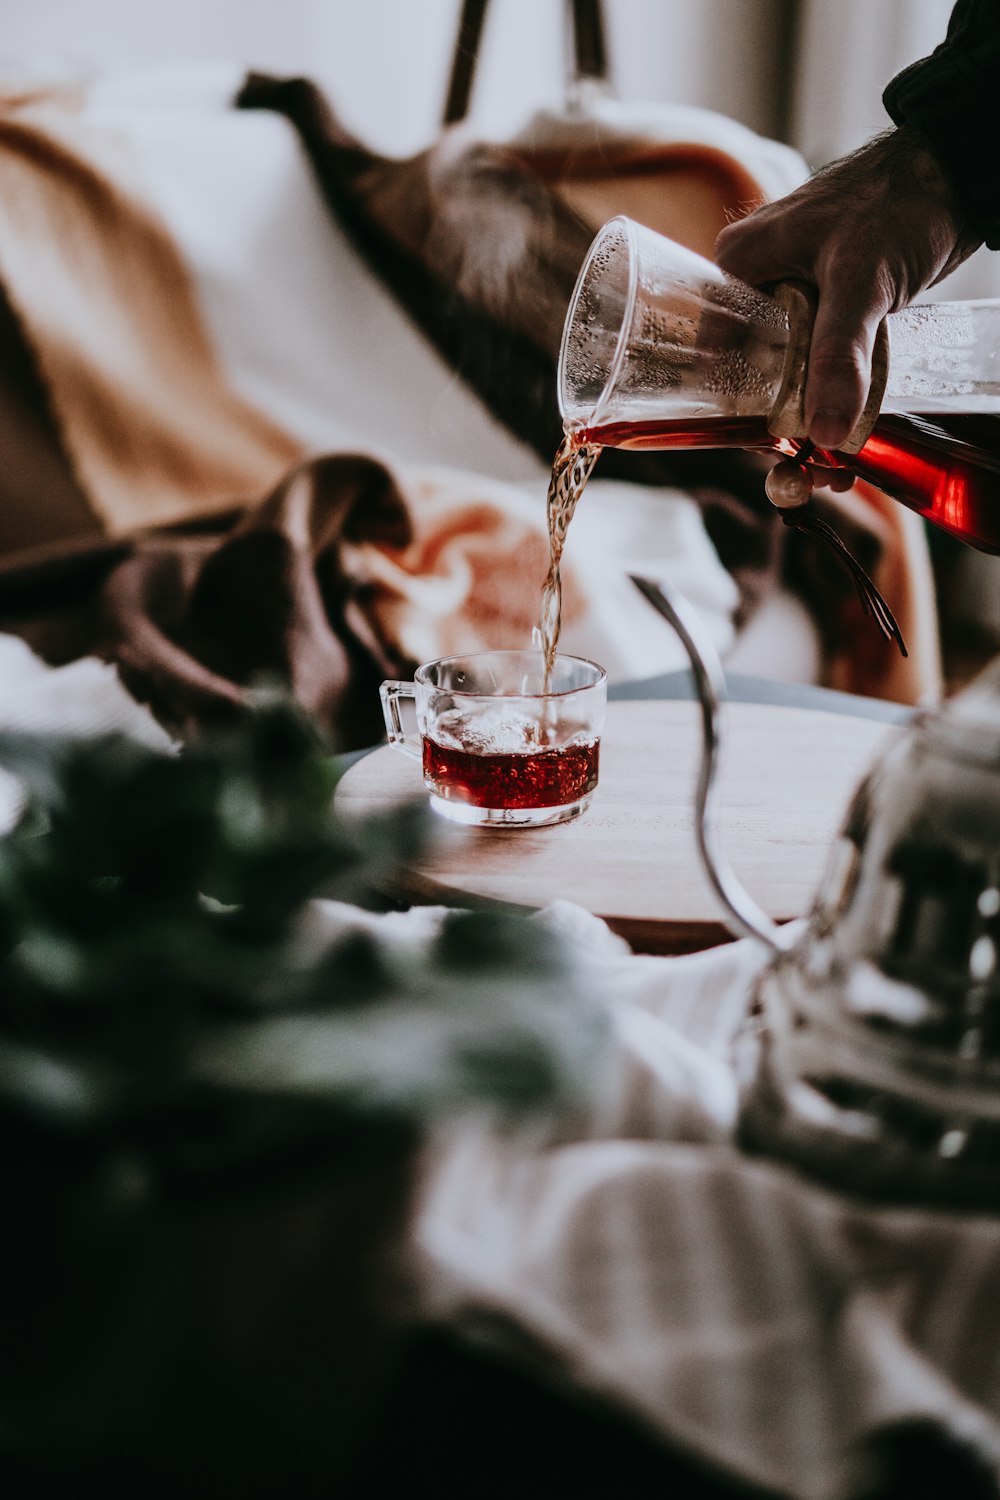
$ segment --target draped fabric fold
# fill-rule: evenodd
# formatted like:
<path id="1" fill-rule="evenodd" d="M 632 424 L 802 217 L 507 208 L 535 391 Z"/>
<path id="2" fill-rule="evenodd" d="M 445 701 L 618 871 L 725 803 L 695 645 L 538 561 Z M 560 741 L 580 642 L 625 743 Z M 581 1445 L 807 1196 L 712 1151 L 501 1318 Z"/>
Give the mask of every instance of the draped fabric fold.
<path id="1" fill-rule="evenodd" d="M 250 506 L 226 532 L 153 536 L 135 542 L 130 555 L 111 570 L 103 589 L 102 649 L 118 663 L 125 681 L 168 727 L 184 736 L 239 713 L 267 683 L 283 685 L 330 734 L 342 750 L 371 745 L 383 735 L 378 690 L 382 678 L 409 675 L 420 660 L 529 638 L 537 609 L 537 579 L 544 572 L 545 542 L 541 524 L 497 485 L 438 473 L 397 473 L 374 455 L 341 453 L 305 462 L 293 469 L 261 504 Z M 566 613 L 579 614 L 582 601 L 570 582 Z"/>

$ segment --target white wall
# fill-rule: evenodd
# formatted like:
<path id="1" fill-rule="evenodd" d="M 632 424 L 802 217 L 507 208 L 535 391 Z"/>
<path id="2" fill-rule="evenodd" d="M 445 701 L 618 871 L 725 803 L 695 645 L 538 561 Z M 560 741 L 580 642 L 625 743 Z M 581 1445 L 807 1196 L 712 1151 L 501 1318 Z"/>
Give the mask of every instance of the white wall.
<path id="1" fill-rule="evenodd" d="M 332 87 L 340 111 L 356 129 L 373 128 L 378 147 L 403 149 L 431 127 L 446 87 L 448 56 L 459 0 L 247 0 L 52 0 L 0 0 L 0 59 L 18 61 L 33 56 L 100 66 L 222 59 L 277 73 L 304 72 Z"/>
<path id="2" fill-rule="evenodd" d="M 0 61 L 46 56 L 92 64 L 226 58 L 275 72 L 304 71 L 328 86 L 344 119 L 379 148 L 403 153 L 427 143 L 437 128 L 443 106 L 460 8 L 459 0 L 161 0 L 0 0 Z M 758 129 L 770 131 L 775 107 L 774 56 L 765 39 L 775 0 L 607 0 L 608 47 L 618 92 L 627 98 L 670 99 L 722 109 Z M 473 109 L 476 117 L 491 132 L 514 127 L 533 107 L 558 104 L 564 95 L 564 10 L 561 0 L 491 0 Z"/>
<path id="3" fill-rule="evenodd" d="M 710 107 L 728 114 L 764 134 L 775 134 L 783 105 L 779 55 L 772 43 L 774 27 L 788 8 L 783 0 L 610 0 L 606 8 L 610 54 L 614 63 L 616 87 L 624 98 L 664 100 Z"/>
<path id="4" fill-rule="evenodd" d="M 93 66 L 220 58 L 275 72 L 303 72 L 324 84 L 346 123 L 378 149 L 404 155 L 429 143 L 440 124 L 460 11 L 460 0 L 0 0 L 0 64 L 38 57 Z M 815 167 L 855 147 L 889 123 L 881 104 L 881 90 L 892 73 L 931 49 L 944 35 L 953 0 L 605 0 L 609 54 L 616 92 L 626 99 L 668 100 L 712 107 L 766 134 L 786 134 Z M 491 0 L 471 113 L 484 131 L 501 134 L 515 128 L 535 107 L 557 106 L 564 97 L 566 10 L 561 0 Z M 1000 256 L 980 251 L 934 295 L 956 298 L 1000 295 Z"/>
<path id="5" fill-rule="evenodd" d="M 324 84 L 346 123 L 378 149 L 404 155 L 430 142 L 440 124 L 460 11 L 460 0 L 0 0 L 0 63 L 39 57 L 94 66 L 220 58 L 274 72 L 303 72 Z M 881 105 L 881 89 L 893 72 L 930 50 L 944 35 L 953 0 L 605 0 L 609 53 L 615 89 L 625 99 L 669 100 L 712 107 L 768 135 L 786 135 L 815 167 L 853 148 L 889 123 Z M 510 132 L 537 106 L 557 106 L 564 97 L 566 16 L 563 0 L 491 0 L 471 113 L 486 133 Z M 942 294 L 952 298 L 1000 295 L 1000 257 L 982 251 L 948 281 Z"/>
<path id="6" fill-rule="evenodd" d="M 796 75 L 791 114 L 791 139 L 815 168 L 847 152 L 892 124 L 880 101 L 886 81 L 905 65 L 929 53 L 945 36 L 953 0 L 837 0 L 803 0 Z M 927 297 L 953 300 L 1000 296 L 1000 256 L 982 249 Z"/>
<path id="7" fill-rule="evenodd" d="M 38 57 L 96 66 L 220 58 L 275 72 L 303 72 L 325 85 L 345 122 L 378 149 L 404 155 L 429 143 L 440 124 L 460 11 L 460 0 L 0 0 L 0 63 Z M 767 135 L 786 135 L 815 167 L 853 148 L 890 123 L 881 106 L 881 88 L 895 71 L 933 48 L 944 35 L 953 0 L 605 0 L 609 55 L 615 89 L 625 99 L 668 100 L 717 108 Z M 565 96 L 566 14 L 563 0 L 491 0 L 471 113 L 486 133 L 510 132 L 537 106 L 557 106 Z M 980 251 L 935 294 L 955 298 L 1000 295 L 1000 256 Z"/>
<path id="8" fill-rule="evenodd" d="M 792 132 L 797 146 L 815 167 L 843 154 L 891 124 L 881 104 L 881 93 L 888 79 L 908 63 L 928 54 L 944 37 L 953 0 L 837 0 L 803 0 L 792 116 Z"/>

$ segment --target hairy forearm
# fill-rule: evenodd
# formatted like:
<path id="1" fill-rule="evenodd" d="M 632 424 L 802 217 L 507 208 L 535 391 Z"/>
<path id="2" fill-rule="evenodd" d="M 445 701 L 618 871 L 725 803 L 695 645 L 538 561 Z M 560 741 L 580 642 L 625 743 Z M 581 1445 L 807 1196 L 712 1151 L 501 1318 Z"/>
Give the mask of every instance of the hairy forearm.
<path id="1" fill-rule="evenodd" d="M 904 125 L 881 133 L 855 152 L 819 170 L 812 182 L 816 188 L 832 191 L 843 208 L 845 198 L 870 206 L 875 214 L 877 203 L 909 205 L 907 217 L 923 212 L 932 243 L 910 267 L 908 284 L 898 288 L 892 309 L 902 306 L 926 286 L 939 282 L 979 247 L 983 238 L 966 219 L 952 180 L 917 125 Z"/>

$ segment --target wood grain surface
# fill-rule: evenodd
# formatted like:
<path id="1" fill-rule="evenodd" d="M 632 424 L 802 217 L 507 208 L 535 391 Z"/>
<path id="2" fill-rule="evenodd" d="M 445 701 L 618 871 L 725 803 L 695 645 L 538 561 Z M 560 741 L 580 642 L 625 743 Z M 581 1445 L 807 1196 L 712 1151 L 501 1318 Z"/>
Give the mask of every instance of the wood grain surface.
<path id="1" fill-rule="evenodd" d="M 440 847 L 407 874 L 403 893 L 414 900 L 464 904 L 474 900 L 535 909 L 561 897 L 600 915 L 639 952 L 684 952 L 727 940 L 723 910 L 704 873 L 694 838 L 693 807 L 701 740 L 699 705 L 681 700 L 609 703 L 601 750 L 600 782 L 589 809 L 573 823 L 535 830 L 465 830 L 441 821 Z M 826 856 L 857 783 L 900 728 L 882 722 L 807 709 L 732 703 L 725 708 L 726 738 L 720 773 L 719 832 L 722 846 L 738 879 L 770 917 L 782 921 L 807 913 L 822 877 Z M 337 788 L 338 807 L 348 816 L 385 808 L 423 794 L 419 762 L 385 746 L 358 761 Z"/>

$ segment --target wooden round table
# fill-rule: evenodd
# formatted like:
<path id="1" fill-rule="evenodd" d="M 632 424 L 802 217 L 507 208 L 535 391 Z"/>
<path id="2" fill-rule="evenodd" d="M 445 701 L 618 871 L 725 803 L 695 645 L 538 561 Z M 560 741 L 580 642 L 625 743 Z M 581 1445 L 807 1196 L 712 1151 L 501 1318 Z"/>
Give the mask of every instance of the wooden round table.
<path id="1" fill-rule="evenodd" d="M 406 874 L 404 893 L 410 899 L 458 905 L 481 902 L 536 909 L 562 897 L 602 917 L 638 951 L 676 954 L 727 940 L 723 910 L 702 869 L 693 827 L 694 788 L 701 750 L 699 705 L 689 701 L 610 702 L 601 748 L 600 782 L 588 810 L 573 823 L 535 830 L 469 830 L 441 821 L 439 847 Z M 760 906 L 777 922 L 807 913 L 822 875 L 826 856 L 856 784 L 899 728 L 881 721 L 805 708 L 734 702 L 725 706 L 726 738 L 720 773 L 719 835 L 734 872 Z M 346 816 L 386 809 L 423 792 L 419 762 L 384 746 L 352 765 L 338 786 L 338 805 Z"/>

